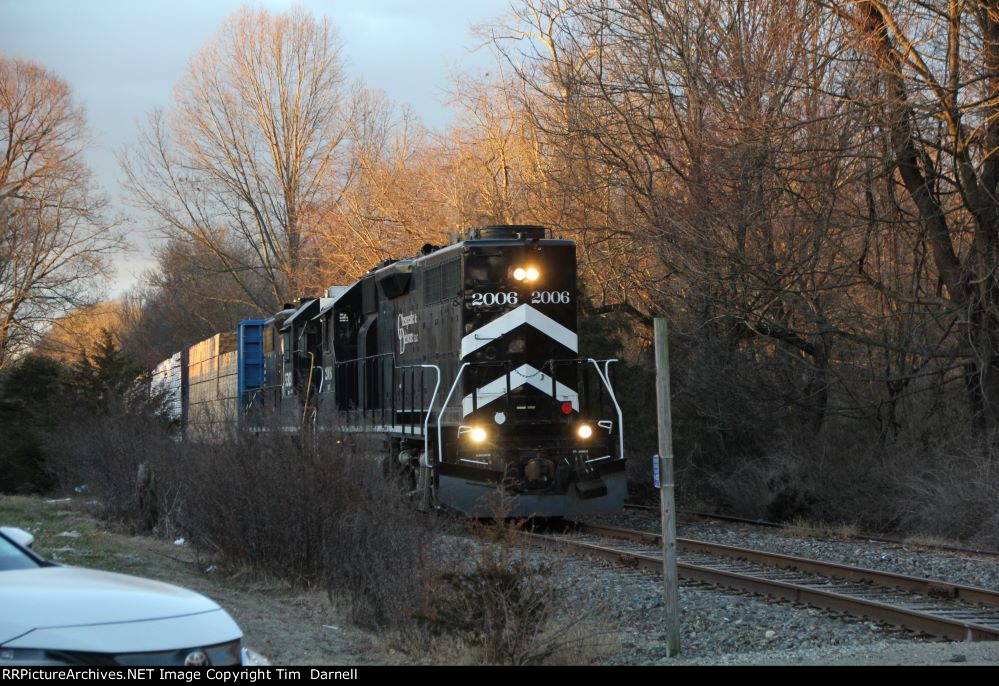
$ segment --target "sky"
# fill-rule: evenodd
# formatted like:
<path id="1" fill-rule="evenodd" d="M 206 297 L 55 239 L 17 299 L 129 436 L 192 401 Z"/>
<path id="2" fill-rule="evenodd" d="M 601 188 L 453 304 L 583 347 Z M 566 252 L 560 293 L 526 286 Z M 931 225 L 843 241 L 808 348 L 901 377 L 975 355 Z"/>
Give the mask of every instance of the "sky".
<path id="1" fill-rule="evenodd" d="M 494 58 L 479 49 L 470 29 L 509 12 L 509 0 L 326 0 L 241 2 L 237 0 L 0 0 L 0 55 L 34 59 L 66 80 L 86 112 L 94 144 L 86 158 L 100 185 L 111 198 L 114 211 L 130 215 L 128 228 L 133 250 L 116 260 L 116 275 L 111 284 L 112 296 L 136 284 L 142 272 L 151 267 L 149 223 L 129 207 L 120 186 L 122 177 L 115 158 L 117 152 L 135 143 L 138 124 L 156 107 L 169 107 L 173 85 L 183 74 L 189 58 L 217 32 L 221 19 L 245 4 L 280 11 L 297 4 L 317 16 L 326 15 L 339 28 L 349 72 L 370 87 L 384 90 L 394 102 L 408 105 L 430 127 L 441 127 L 451 119 L 445 105 L 450 74 L 457 70 L 486 70 Z"/>

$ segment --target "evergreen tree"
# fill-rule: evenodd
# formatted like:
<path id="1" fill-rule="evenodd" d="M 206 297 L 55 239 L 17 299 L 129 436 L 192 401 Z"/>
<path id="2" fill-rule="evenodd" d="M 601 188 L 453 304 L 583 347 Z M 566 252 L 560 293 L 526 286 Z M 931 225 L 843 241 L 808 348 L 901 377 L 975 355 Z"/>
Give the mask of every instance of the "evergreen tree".
<path id="1" fill-rule="evenodd" d="M 14 493 L 43 492 L 52 487 L 52 481 L 45 468 L 44 437 L 55 430 L 70 408 L 66 392 L 67 369 L 56 360 L 33 354 L 25 357 L 12 367 L 0 383 L 0 492 Z"/>
<path id="2" fill-rule="evenodd" d="M 144 402 L 147 395 L 148 381 L 148 372 L 123 352 L 107 329 L 103 329 L 92 353 L 83 353 L 73 367 L 71 386 L 81 408 L 93 412 L 105 412 L 115 407 L 122 407 Z"/>

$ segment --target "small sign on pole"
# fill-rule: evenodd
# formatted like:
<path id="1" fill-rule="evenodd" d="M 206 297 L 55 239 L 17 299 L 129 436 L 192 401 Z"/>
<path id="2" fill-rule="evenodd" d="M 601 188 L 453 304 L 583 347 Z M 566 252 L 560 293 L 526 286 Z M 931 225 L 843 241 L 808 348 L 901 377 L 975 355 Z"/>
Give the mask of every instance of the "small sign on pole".
<path id="1" fill-rule="evenodd" d="M 676 517 L 674 488 L 668 350 L 668 331 L 666 318 L 655 318 L 655 353 L 657 377 L 658 438 L 659 452 L 654 464 L 654 473 L 660 491 L 664 584 L 664 599 L 666 618 L 667 655 L 672 658 L 680 653 L 680 625 L 676 533 Z"/>
<path id="2" fill-rule="evenodd" d="M 660 458 L 658 454 L 654 454 L 652 459 L 653 479 L 654 486 L 657 490 L 661 488 L 660 469 Z"/>

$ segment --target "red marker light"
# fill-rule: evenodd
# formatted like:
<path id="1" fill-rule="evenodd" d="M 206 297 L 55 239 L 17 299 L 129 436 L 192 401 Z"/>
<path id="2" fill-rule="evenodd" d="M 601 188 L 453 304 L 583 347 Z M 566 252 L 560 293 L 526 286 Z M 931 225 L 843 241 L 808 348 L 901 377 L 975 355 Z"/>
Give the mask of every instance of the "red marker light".
<path id="1" fill-rule="evenodd" d="M 561 406 L 561 410 L 564 415 L 571 415 L 573 411 L 573 407 L 571 402 L 563 402 Z"/>

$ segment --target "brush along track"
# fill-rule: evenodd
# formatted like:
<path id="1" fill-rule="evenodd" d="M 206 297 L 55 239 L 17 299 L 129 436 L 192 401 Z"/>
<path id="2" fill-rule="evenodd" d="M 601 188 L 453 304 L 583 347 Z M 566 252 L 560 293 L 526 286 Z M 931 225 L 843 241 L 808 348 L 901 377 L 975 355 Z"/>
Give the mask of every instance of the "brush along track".
<path id="1" fill-rule="evenodd" d="M 687 539 L 678 539 L 679 577 L 684 579 L 777 598 L 878 621 L 923 633 L 955 640 L 999 640 L 999 593 L 973 587 L 926 579 Z M 525 534 L 534 540 L 552 542 L 589 554 L 630 566 L 662 573 L 661 538 L 656 534 L 606 526 L 578 524 L 576 533 L 564 535 Z"/>

